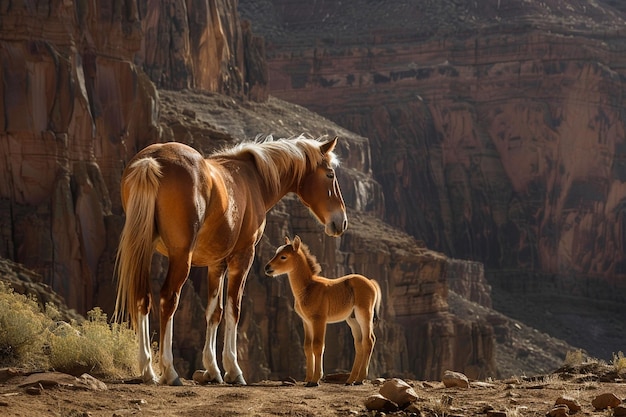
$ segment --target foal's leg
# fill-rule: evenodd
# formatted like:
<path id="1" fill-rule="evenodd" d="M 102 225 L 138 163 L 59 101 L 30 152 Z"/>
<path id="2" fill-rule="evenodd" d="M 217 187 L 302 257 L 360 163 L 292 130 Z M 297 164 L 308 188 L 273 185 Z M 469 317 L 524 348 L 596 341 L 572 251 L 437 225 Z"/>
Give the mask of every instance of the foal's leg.
<path id="1" fill-rule="evenodd" d="M 314 359 L 314 370 L 311 382 L 306 385 L 308 386 L 317 386 L 323 376 L 323 356 L 325 345 L 326 321 L 325 319 L 319 319 L 312 323 L 313 331 L 312 348 Z"/>
<path id="2" fill-rule="evenodd" d="M 355 312 L 356 319 L 360 326 L 360 330 L 362 334 L 361 344 L 362 354 L 361 364 L 359 368 L 359 372 L 355 381 L 357 383 L 361 382 L 367 378 L 368 370 L 374 346 L 376 341 L 376 337 L 374 333 L 373 316 L 373 307 L 369 307 L 365 309 L 356 309 Z"/>
<path id="3" fill-rule="evenodd" d="M 225 264 L 221 264 L 214 266 L 210 266 L 208 272 L 208 282 L 209 290 L 208 299 L 205 316 L 207 324 L 205 342 L 202 359 L 206 371 L 196 371 L 194 374 L 194 380 L 201 383 L 224 383 L 217 362 L 216 349 L 218 328 L 222 317 L 223 305 L 223 283 L 225 275 Z"/>
<path id="4" fill-rule="evenodd" d="M 313 329 L 312 325 L 303 318 L 304 336 L 304 340 L 303 345 L 306 364 L 306 374 L 305 381 L 307 386 L 317 386 L 317 381 L 313 381 L 313 377 L 315 362 L 312 346 L 313 334 Z"/>
<path id="5" fill-rule="evenodd" d="M 357 380 L 358 375 L 363 362 L 363 353 L 362 340 L 363 336 L 360 325 L 355 317 L 350 316 L 346 320 L 346 321 L 350 328 L 352 333 L 354 343 L 355 351 L 355 356 L 352 369 L 350 374 L 346 382 L 347 385 L 351 385 L 353 384 L 363 382 Z"/>
<path id="6" fill-rule="evenodd" d="M 223 351 L 223 363 L 225 372 L 224 379 L 227 383 L 234 384 L 245 385 L 246 383 L 241 369 L 238 364 L 237 357 L 237 328 L 240 316 L 241 302 L 246 280 L 254 258 L 254 245 L 245 250 L 234 255 L 228 262 L 228 281 L 227 298 L 225 308 L 225 335 Z"/>
<path id="7" fill-rule="evenodd" d="M 187 249 L 174 252 L 170 247 L 169 256 L 169 265 L 166 278 L 160 292 L 160 363 L 161 373 L 160 382 L 169 385 L 182 385 L 177 373 L 174 368 L 172 349 L 173 325 L 173 317 L 179 303 L 180 291 L 188 276 L 191 264 L 191 254 Z"/>

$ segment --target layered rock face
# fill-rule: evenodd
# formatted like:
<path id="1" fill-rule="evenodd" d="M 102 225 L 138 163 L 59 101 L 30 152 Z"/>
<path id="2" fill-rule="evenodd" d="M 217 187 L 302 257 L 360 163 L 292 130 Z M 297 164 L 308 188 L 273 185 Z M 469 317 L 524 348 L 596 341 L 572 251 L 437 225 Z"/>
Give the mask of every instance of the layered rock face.
<path id="1" fill-rule="evenodd" d="M 130 1 L 103 4 L 65 1 L 5 6 L 0 10 L 0 75 L 4 81 L 0 86 L 0 255 L 31 268 L 75 310 L 83 313 L 97 305 L 110 313 L 114 303 L 113 263 L 124 218 L 119 197 L 119 180 L 125 164 L 141 148 L 156 141 L 175 140 L 191 144 L 204 152 L 260 133 L 325 135 L 340 134 L 341 182 L 347 203 L 352 210 L 350 232 L 341 239 L 329 239 L 298 201 L 288 198 L 269 214 L 266 239 L 259 245 L 257 259 L 246 290 L 239 340 L 241 362 L 249 381 L 270 377 L 302 376 L 301 323 L 293 311 L 287 282 L 264 277 L 260 270 L 286 234 L 299 233 L 322 262 L 325 276 L 333 277 L 356 271 L 377 279 L 384 289 L 383 317 L 371 375 L 389 373 L 436 379 L 449 367 L 477 377 L 495 374 L 492 327 L 487 323 L 458 318 L 448 313 L 446 269 L 463 270 L 444 255 L 428 250 L 408 236 L 379 222 L 387 197 L 372 175 L 373 165 L 368 141 L 296 106 L 288 107 L 270 98 L 265 105 L 250 101 L 267 99 L 266 75 L 262 40 L 252 35 L 248 24 L 239 22 L 234 2 Z M 205 270 L 194 269 L 181 297 L 181 306 L 175 320 L 175 352 L 178 370 L 185 376 L 201 366 L 200 355 L 204 339 Z M 350 369 L 354 350 L 346 326 L 329 333 L 326 369 Z M 488 304 L 488 290 L 479 269 L 466 287 L 484 290 L 475 300 Z M 155 296 L 167 265 L 167 259 L 156 256 L 153 263 Z M 202 90 L 199 94 L 165 91 L 157 88 Z"/>
<path id="2" fill-rule="evenodd" d="M 623 300 L 618 289 L 626 285 L 626 242 L 623 235 L 626 197 L 624 99 L 624 12 L 602 2 L 552 0 L 543 2 L 509 1 L 452 1 L 384 4 L 362 1 L 342 5 L 332 2 L 319 2 L 306 6 L 287 0 L 266 1 L 263 6 L 245 0 L 240 2 L 241 13 L 255 22 L 254 30 L 266 36 L 271 94 L 301 104 L 370 139 L 374 174 L 385 190 L 385 220 L 451 257 L 483 262 L 494 285 L 543 297 L 547 291 L 556 297 L 541 303 L 557 304 L 563 295 L 614 301 Z M 566 309 L 576 309 L 565 299 Z"/>

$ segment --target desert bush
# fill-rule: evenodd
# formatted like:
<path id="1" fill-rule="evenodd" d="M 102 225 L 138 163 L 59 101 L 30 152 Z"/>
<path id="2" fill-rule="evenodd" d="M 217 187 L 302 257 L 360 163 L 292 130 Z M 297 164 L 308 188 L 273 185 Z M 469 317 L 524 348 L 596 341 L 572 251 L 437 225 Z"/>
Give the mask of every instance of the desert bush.
<path id="1" fill-rule="evenodd" d="M 59 371 L 75 374 L 81 374 L 85 372 L 95 375 L 111 377 L 120 377 L 134 372 L 136 365 L 136 340 L 134 332 L 125 325 L 115 324 L 109 326 L 106 316 L 99 307 L 88 312 L 88 319 L 80 324 L 72 323 L 71 327 L 63 326 L 57 326 L 52 333 L 50 341 L 50 366 Z"/>
<path id="2" fill-rule="evenodd" d="M 16 293 L 6 284 L 0 282 L 0 366 L 19 366 L 32 369 L 43 368 L 50 368 L 75 375 L 79 375 L 86 372 L 99 377 L 120 377 L 135 373 L 137 365 L 136 360 L 137 344 L 134 332 L 125 324 L 109 324 L 105 313 L 98 307 L 88 312 L 87 320 L 80 322 L 73 321 L 69 323 L 59 320 L 60 314 L 55 306 L 47 305 L 44 312 L 35 299 Z"/>
<path id="3" fill-rule="evenodd" d="M 620 373 L 626 371 L 626 357 L 624 357 L 623 351 L 619 351 L 617 354 L 613 354 L 612 364 L 617 372 Z"/>
<path id="4" fill-rule="evenodd" d="M 7 366 L 21 366 L 31 368 L 45 368 L 47 364 L 47 358 L 44 352 L 44 347 L 48 336 L 47 325 L 49 318 L 43 314 L 37 302 L 34 298 L 15 293 L 9 285 L 0 281 L 0 365 Z"/>

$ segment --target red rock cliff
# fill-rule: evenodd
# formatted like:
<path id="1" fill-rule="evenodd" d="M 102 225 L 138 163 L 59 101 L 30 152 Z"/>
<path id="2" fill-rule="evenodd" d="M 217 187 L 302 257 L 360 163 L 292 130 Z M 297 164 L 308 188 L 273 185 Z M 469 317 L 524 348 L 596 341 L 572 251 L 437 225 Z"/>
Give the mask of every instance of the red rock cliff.
<path id="1" fill-rule="evenodd" d="M 261 7 L 253 1 L 240 1 L 241 13 L 255 22 L 254 30 L 266 36 L 271 93 L 286 100 L 301 104 L 370 139 L 374 174 L 385 190 L 385 220 L 436 249 L 457 259 L 470 259 L 484 263 L 493 283 L 508 290 L 532 292 L 540 305 L 560 305 L 572 315 L 580 313 L 563 295 L 601 300 L 614 312 L 619 310 L 621 288 L 626 285 L 626 170 L 624 53 L 626 15 L 605 2 L 551 0 L 540 2 L 490 0 L 481 2 L 459 1 L 378 3 L 365 1 L 342 3 L 323 1 L 306 5 L 288 0 L 272 0 Z M 553 328 L 567 327 L 572 340 L 585 340 L 573 324 L 554 318 Z M 592 324 L 608 334 L 612 333 L 603 318 Z M 611 350 L 607 347 L 600 355 L 610 358 Z M 545 319 L 534 317 L 535 324 L 545 324 Z M 499 302 L 501 308 L 510 308 L 510 303 Z M 555 297 L 546 303 L 546 291 Z"/>

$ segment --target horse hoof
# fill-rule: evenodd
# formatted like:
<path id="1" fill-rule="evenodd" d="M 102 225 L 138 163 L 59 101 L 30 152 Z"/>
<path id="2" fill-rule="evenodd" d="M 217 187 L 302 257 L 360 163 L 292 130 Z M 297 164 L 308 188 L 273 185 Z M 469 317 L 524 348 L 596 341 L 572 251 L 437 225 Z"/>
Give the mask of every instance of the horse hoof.
<path id="1" fill-rule="evenodd" d="M 223 380 L 219 374 L 214 378 L 209 380 L 209 376 L 207 371 L 201 370 L 196 370 L 193 375 L 193 380 L 197 383 L 202 385 L 209 384 L 222 384 Z"/>
<path id="2" fill-rule="evenodd" d="M 319 383 L 318 382 L 314 382 L 310 381 L 312 382 L 307 382 L 305 385 L 305 387 L 315 387 L 319 386 Z"/>
<path id="3" fill-rule="evenodd" d="M 247 384 L 242 374 L 239 374 L 234 380 L 230 381 L 226 380 L 228 381 L 226 382 L 232 385 L 247 385 Z"/>
<path id="4" fill-rule="evenodd" d="M 183 384 L 179 377 L 178 377 L 170 384 L 168 385 L 175 386 L 183 386 Z"/>

